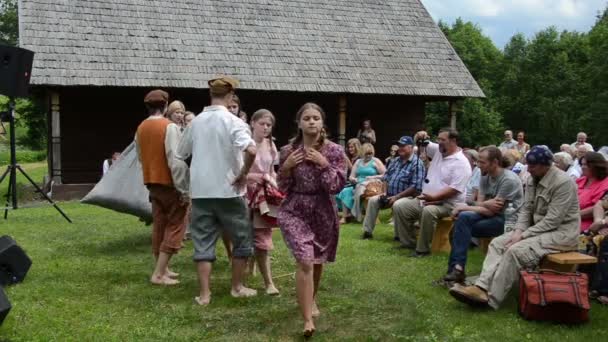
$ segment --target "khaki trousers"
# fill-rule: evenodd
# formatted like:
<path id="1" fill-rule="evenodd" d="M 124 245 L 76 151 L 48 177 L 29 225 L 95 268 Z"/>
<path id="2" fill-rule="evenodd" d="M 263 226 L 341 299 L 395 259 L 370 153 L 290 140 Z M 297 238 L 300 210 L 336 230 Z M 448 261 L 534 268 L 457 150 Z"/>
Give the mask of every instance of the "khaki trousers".
<path id="1" fill-rule="evenodd" d="M 412 246 L 416 245 L 416 251 L 422 253 L 429 253 L 436 225 L 439 220 L 450 215 L 453 207 L 446 205 L 430 205 L 422 207 L 419 200 L 414 198 L 406 198 L 395 202 L 393 209 L 393 213 L 395 224 L 395 229 L 402 244 Z M 414 225 L 416 221 L 420 221 L 420 234 L 418 239 L 416 239 L 416 228 Z"/>
<path id="2" fill-rule="evenodd" d="M 540 236 L 532 237 L 522 240 L 508 249 L 506 249 L 506 245 L 510 239 L 512 232 L 510 232 L 493 239 L 489 247 L 488 252 L 483 264 L 481 275 L 475 284 L 488 292 L 489 300 L 489 304 L 492 308 L 497 309 L 509 292 L 514 283 L 519 280 L 519 272 L 523 269 L 538 266 L 542 258 L 548 254 L 561 252 L 561 251 L 548 248 L 542 247 L 540 241 Z"/>

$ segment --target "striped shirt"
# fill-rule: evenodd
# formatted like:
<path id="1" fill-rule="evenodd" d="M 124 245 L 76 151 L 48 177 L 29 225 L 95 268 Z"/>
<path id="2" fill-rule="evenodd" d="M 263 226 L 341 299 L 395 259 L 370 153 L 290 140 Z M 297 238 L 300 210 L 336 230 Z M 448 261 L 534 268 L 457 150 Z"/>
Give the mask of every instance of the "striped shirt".
<path id="1" fill-rule="evenodd" d="M 423 180 L 425 177 L 425 170 L 424 163 L 414 154 L 406 161 L 400 158 L 396 158 L 391 162 L 387 171 L 383 177 L 383 180 L 388 184 L 387 191 L 387 196 L 394 196 L 410 188 L 415 188 L 417 192 L 421 192 Z"/>

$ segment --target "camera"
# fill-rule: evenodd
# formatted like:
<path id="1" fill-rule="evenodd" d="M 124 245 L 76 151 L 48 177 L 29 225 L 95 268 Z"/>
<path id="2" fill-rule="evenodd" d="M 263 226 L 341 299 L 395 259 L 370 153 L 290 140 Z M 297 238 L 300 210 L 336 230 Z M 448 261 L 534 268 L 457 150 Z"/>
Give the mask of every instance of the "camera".
<path id="1" fill-rule="evenodd" d="M 427 138 L 428 139 L 419 139 L 416 141 L 416 145 L 419 147 L 424 147 L 428 146 L 431 142 L 431 140 Z"/>
<path id="2" fill-rule="evenodd" d="M 386 195 L 381 195 L 379 199 L 380 208 L 384 209 L 388 208 L 389 202 L 390 201 L 388 196 Z"/>

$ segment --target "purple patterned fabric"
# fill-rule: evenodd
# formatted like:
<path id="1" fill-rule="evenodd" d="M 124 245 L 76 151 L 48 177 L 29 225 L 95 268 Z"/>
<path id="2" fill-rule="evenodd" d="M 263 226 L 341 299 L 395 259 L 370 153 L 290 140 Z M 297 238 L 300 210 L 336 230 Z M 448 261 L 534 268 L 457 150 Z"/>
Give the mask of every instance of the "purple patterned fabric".
<path id="1" fill-rule="evenodd" d="M 305 161 L 294 168 L 290 177 L 278 177 L 279 188 L 287 195 L 279 210 L 278 222 L 287 245 L 297 261 L 318 264 L 335 261 L 339 232 L 339 223 L 337 209 L 334 197 L 344 187 L 346 180 L 346 168 L 344 151 L 341 146 L 331 142 L 327 142 L 320 151 L 327 159 L 331 165 L 326 168 L 322 169 L 313 163 Z M 280 157 L 280 163 L 281 167 L 291 153 L 303 147 L 290 144 L 281 148 Z"/>

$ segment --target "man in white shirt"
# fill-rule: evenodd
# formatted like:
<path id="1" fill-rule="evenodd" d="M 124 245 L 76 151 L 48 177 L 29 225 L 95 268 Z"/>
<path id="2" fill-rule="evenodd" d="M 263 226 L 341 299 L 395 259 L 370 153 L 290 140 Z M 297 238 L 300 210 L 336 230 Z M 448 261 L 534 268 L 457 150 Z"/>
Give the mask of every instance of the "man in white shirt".
<path id="1" fill-rule="evenodd" d="M 430 247 L 437 221 L 450 215 L 452 210 L 456 205 L 465 203 L 466 187 L 472 173 L 469 161 L 464 155 L 461 148 L 457 145 L 458 133 L 454 128 L 445 128 L 440 130 L 438 137 L 438 143 L 430 143 L 426 148 L 426 153 L 432 160 L 429 170 L 422 189 L 422 195 L 408 200 L 397 208 L 393 208 L 393 215 L 395 219 L 395 228 L 404 247 L 415 249 L 411 257 L 422 257 L 430 255 Z M 427 132 L 421 131 L 416 134 L 415 141 L 424 141 L 429 139 Z M 416 241 L 416 229 L 414 223 L 420 220 L 420 235 Z"/>
<path id="2" fill-rule="evenodd" d="M 513 139 L 513 134 L 511 130 L 506 130 L 504 133 L 505 140 L 499 145 L 499 148 L 504 149 L 517 149 L 517 141 Z"/>
<path id="3" fill-rule="evenodd" d="M 256 157 L 256 145 L 250 134 L 249 127 L 240 119 L 229 112 L 226 107 L 234 94 L 234 90 L 238 85 L 238 81 L 229 77 L 222 77 L 208 81 L 212 104 L 205 108 L 192 122 L 185 131 L 178 149 L 178 159 L 184 160 L 191 156 L 191 185 L 192 211 L 191 232 L 194 248 L 194 260 L 197 264 L 200 287 L 200 295 L 194 299 L 199 305 L 207 305 L 210 301 L 210 292 L 209 283 L 212 264 L 215 260 L 215 247 L 217 239 L 223 229 L 229 234 L 233 242 L 232 279 L 231 296 L 236 297 L 254 297 L 258 292 L 243 285 L 244 273 L 248 258 L 253 255 L 252 229 L 244 198 L 246 187 L 246 176 Z"/>
<path id="4" fill-rule="evenodd" d="M 577 135 L 577 141 L 571 144 L 571 147 L 575 149 L 575 151 L 581 146 L 583 145 L 586 146 L 589 151 L 593 151 L 594 150 L 592 145 L 586 142 L 587 138 L 587 137 L 586 133 L 582 132 L 579 132 Z"/>

